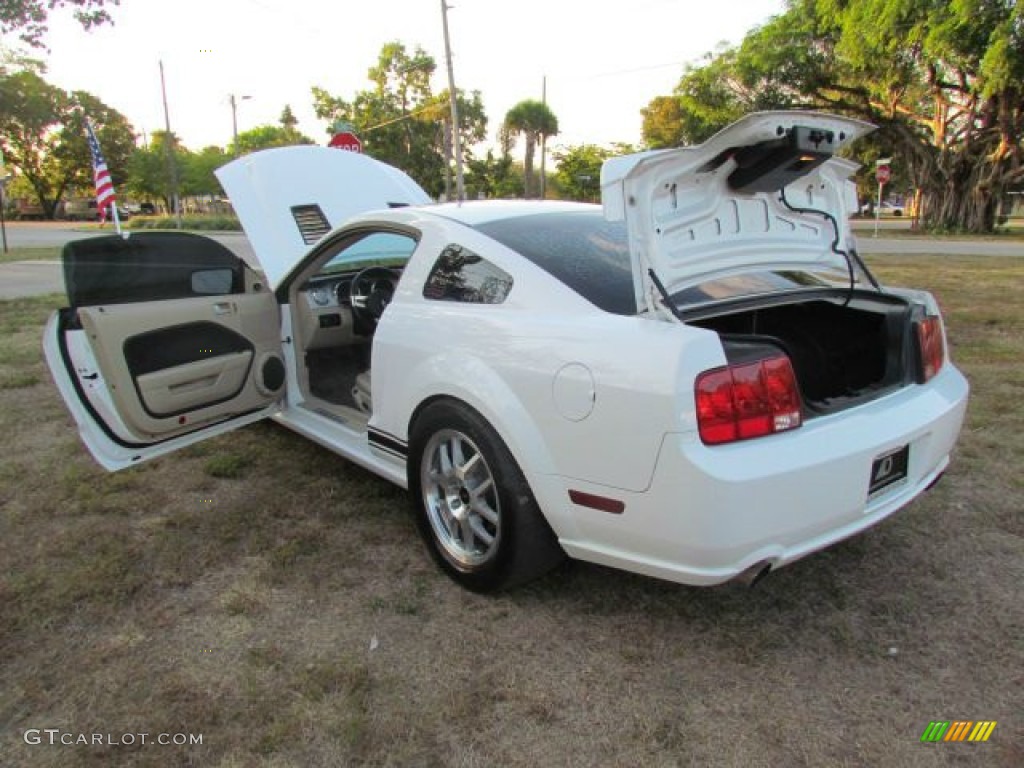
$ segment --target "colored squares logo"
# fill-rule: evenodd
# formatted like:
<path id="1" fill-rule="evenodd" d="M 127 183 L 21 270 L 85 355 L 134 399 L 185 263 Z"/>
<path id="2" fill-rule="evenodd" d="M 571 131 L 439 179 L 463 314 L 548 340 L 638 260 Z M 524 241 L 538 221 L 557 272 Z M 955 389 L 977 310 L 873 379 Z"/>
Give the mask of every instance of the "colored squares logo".
<path id="1" fill-rule="evenodd" d="M 995 728 L 997 721 L 931 721 L 920 738 L 920 742 L 983 742 L 988 740 Z"/>

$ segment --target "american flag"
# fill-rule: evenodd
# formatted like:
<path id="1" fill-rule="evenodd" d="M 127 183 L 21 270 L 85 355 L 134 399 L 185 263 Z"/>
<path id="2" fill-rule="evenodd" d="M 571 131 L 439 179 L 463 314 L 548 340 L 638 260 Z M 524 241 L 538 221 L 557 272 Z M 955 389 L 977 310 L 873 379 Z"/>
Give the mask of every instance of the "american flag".
<path id="1" fill-rule="evenodd" d="M 90 123 L 86 121 L 87 138 L 91 154 L 94 173 L 94 179 L 97 201 L 97 210 L 105 219 L 107 211 L 107 207 L 115 201 L 115 193 L 110 174 L 105 160 L 102 154 L 99 143 Z"/>

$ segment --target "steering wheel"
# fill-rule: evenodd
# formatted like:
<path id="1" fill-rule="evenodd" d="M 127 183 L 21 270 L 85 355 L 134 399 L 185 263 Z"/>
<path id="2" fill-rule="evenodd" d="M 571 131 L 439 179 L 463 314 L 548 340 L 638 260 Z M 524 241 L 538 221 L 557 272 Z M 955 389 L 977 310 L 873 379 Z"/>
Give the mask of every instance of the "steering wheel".
<path id="1" fill-rule="evenodd" d="M 355 275 L 352 280 L 350 294 L 350 301 L 353 313 L 358 319 L 368 322 L 375 326 L 393 297 L 396 281 L 394 273 L 386 267 L 372 266 L 362 270 Z"/>

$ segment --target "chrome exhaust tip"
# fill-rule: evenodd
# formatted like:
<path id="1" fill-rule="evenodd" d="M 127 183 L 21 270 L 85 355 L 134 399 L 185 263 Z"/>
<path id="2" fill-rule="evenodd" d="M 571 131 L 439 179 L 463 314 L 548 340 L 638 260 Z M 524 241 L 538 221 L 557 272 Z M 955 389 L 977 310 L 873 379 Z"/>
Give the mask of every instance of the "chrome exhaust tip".
<path id="1" fill-rule="evenodd" d="M 733 581 L 742 584 L 748 588 L 752 588 L 764 578 L 772 570 L 772 562 L 769 560 L 764 560 L 756 563 L 746 569 L 735 577 Z"/>

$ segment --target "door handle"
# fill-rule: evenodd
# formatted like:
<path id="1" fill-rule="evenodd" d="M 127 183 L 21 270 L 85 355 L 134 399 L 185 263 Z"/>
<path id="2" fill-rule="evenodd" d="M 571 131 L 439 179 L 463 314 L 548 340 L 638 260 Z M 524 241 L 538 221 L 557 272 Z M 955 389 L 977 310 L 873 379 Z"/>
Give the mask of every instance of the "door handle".
<path id="1" fill-rule="evenodd" d="M 218 302 L 213 305 L 214 314 L 218 316 L 224 315 L 233 314 L 235 310 L 235 305 L 231 302 Z"/>

